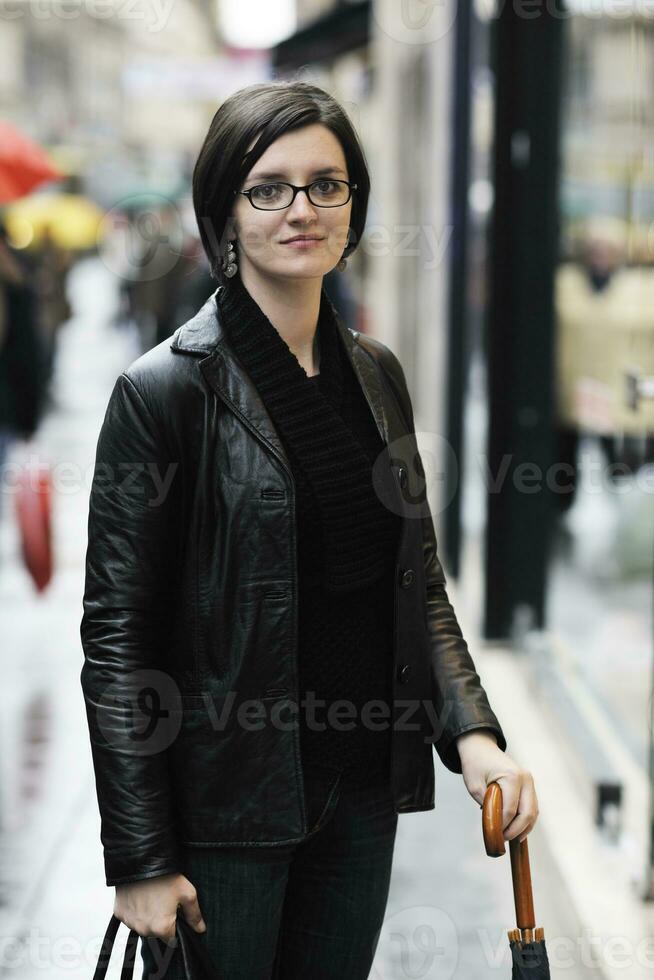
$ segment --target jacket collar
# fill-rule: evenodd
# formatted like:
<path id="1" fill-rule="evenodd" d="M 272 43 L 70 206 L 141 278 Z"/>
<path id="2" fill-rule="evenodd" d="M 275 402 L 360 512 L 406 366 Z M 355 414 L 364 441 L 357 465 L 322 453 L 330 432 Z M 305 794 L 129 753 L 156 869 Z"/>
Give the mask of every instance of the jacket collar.
<path id="1" fill-rule="evenodd" d="M 217 297 L 223 286 L 219 286 L 194 316 L 174 332 L 170 346 L 175 353 L 202 356 L 200 367 L 205 378 L 218 395 L 249 422 L 282 458 L 286 456 L 276 431 L 254 384 L 229 344 L 221 320 Z M 384 444 L 389 442 L 388 420 L 383 401 L 383 388 L 376 361 L 358 342 L 359 332 L 347 327 L 332 304 L 340 337 L 369 404 Z"/>

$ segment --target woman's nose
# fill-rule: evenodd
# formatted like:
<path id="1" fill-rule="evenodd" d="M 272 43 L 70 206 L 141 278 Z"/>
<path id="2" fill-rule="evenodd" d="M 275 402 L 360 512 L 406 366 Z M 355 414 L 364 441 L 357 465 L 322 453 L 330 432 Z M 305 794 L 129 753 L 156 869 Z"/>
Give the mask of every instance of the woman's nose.
<path id="1" fill-rule="evenodd" d="M 288 213 L 290 217 L 305 217 L 316 216 L 316 211 L 315 206 L 311 204 L 306 191 L 300 189 L 297 193 L 293 202 L 289 208 Z"/>

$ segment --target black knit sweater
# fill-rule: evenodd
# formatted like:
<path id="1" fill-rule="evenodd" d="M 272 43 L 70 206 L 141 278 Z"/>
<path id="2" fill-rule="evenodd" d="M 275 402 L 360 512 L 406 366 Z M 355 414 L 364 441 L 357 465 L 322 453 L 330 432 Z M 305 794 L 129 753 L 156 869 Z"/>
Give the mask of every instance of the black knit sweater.
<path id="1" fill-rule="evenodd" d="M 238 277 L 218 293 L 221 317 L 229 343 L 256 384 L 289 459 L 296 487 L 296 518 L 298 589 L 298 646 L 300 746 L 303 766 L 366 773 L 389 770 L 390 756 L 395 561 L 402 519 L 383 504 L 372 488 L 371 468 L 385 445 L 338 332 L 333 309 L 323 289 L 318 326 L 319 373 L 309 379 L 284 341 L 247 291 Z M 348 558 L 335 556 L 333 578 L 327 574 L 326 543 L 340 521 L 353 511 L 355 500 L 361 505 L 356 527 L 352 527 Z M 350 467 L 337 452 L 320 453 L 327 425 L 337 429 L 342 422 L 354 441 Z M 386 706 L 385 711 L 371 707 L 361 717 L 364 704 L 381 700 Z M 333 703 L 343 700 L 347 704 L 339 709 Z M 306 695 L 317 701 L 312 709 Z M 338 488 L 345 494 L 339 503 Z M 362 465 L 356 466 L 358 452 Z"/>

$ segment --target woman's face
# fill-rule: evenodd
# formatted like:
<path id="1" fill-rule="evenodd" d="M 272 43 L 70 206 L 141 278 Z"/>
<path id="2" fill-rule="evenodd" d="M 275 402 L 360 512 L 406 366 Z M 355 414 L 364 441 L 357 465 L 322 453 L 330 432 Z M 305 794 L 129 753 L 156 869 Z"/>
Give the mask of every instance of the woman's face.
<path id="1" fill-rule="evenodd" d="M 298 192 L 292 204 L 284 209 L 267 211 L 254 208 L 246 196 L 236 195 L 232 216 L 237 258 L 240 275 L 248 264 L 257 275 L 289 279 L 321 278 L 338 263 L 346 246 L 352 206 L 352 198 L 344 206 L 322 207 L 312 204 L 304 192 Z M 313 124 L 285 134 L 272 143 L 253 166 L 239 190 L 248 190 L 256 185 L 283 181 L 296 185 L 306 185 L 317 179 L 331 179 L 349 180 L 345 156 L 338 138 L 324 124 Z M 320 240 L 305 246 L 291 245 L 286 242 L 297 235 L 317 236 Z M 272 189 L 266 189 L 262 194 L 270 196 Z"/>

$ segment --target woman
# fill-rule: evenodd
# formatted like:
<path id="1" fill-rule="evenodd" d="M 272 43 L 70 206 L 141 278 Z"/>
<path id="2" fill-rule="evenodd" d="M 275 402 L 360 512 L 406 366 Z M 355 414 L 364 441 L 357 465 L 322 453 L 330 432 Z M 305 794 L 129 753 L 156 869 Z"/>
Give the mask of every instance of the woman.
<path id="1" fill-rule="evenodd" d="M 387 346 L 346 328 L 327 299 L 322 278 L 354 251 L 364 226 L 370 184 L 364 156 L 344 110 L 324 90 L 300 81 L 250 85 L 225 101 L 215 115 L 193 172 L 194 205 L 202 242 L 220 287 L 193 318 L 130 366 L 116 382 L 100 435 L 91 500 L 82 637 L 86 661 L 82 670 L 101 814 L 107 884 L 116 884 L 115 915 L 150 941 L 142 943 L 146 976 L 183 976 L 173 944 L 177 907 L 206 942 L 219 976 L 237 978 L 365 978 L 373 961 L 387 899 L 398 813 L 434 808 L 433 746 L 481 805 L 487 782 L 498 778 L 504 790 L 506 839 L 528 834 L 538 816 L 532 778 L 505 754 L 506 740 L 481 685 L 447 595 L 424 486 L 406 462 L 420 471 L 410 399 L 401 366 Z"/>

